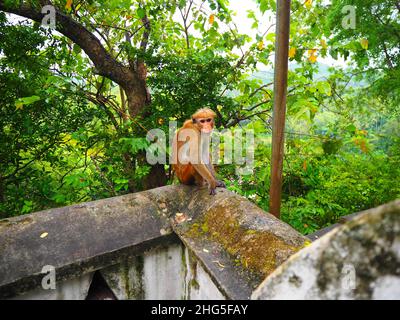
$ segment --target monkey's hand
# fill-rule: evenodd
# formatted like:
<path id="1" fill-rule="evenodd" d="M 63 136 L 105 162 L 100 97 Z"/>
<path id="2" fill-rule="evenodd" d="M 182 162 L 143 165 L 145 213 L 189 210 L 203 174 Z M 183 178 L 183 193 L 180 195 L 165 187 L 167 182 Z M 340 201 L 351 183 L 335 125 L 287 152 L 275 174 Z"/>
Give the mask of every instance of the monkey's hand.
<path id="1" fill-rule="evenodd" d="M 216 182 L 214 186 L 209 188 L 210 192 L 210 195 L 216 195 L 216 187 L 226 188 L 226 186 L 224 182 L 219 180 L 216 180 Z"/>
<path id="2" fill-rule="evenodd" d="M 216 185 L 217 187 L 226 188 L 226 184 L 222 181 L 221 180 L 217 180 L 217 184 Z"/>

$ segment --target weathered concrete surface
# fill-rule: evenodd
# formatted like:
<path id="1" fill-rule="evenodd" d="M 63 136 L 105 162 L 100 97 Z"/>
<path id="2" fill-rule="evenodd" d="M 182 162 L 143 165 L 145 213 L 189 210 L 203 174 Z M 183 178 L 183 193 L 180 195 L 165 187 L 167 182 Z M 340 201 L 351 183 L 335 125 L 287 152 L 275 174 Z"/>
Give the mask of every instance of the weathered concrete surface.
<path id="1" fill-rule="evenodd" d="M 140 300 L 144 299 L 143 280 L 143 256 L 139 255 L 134 257 L 129 257 L 118 264 L 104 268 L 105 269 L 100 270 L 101 275 L 118 300 Z"/>
<path id="2" fill-rule="evenodd" d="M 225 299 L 208 275 L 200 265 L 197 260 L 181 243 L 159 248 L 146 252 L 142 255 L 128 259 L 117 265 L 105 268 L 100 271 L 103 277 L 112 291 L 119 300 L 131 299 L 170 300 L 203 299 Z"/>
<path id="3" fill-rule="evenodd" d="M 199 259 L 195 256 L 193 252 L 186 247 L 185 248 L 185 261 L 184 261 L 186 265 L 185 270 L 185 294 L 184 299 L 191 300 L 224 300 L 229 298 L 220 291 L 218 282 L 217 284 L 214 279 L 210 277 L 210 271 L 208 270 L 206 271 Z"/>
<path id="4" fill-rule="evenodd" d="M 173 245 L 162 247 L 144 253 L 144 254 L 114 266 L 101 270 L 101 273 L 110 288 L 119 300 L 132 299 L 176 300 L 181 299 L 184 295 L 184 269 L 182 256 L 184 249 L 181 244 L 173 244 Z"/>
<path id="5" fill-rule="evenodd" d="M 111 273 L 103 272 L 109 283 L 120 286 L 119 291 L 114 288 L 114 292 L 118 297 L 166 299 L 201 297 L 213 299 L 226 298 L 248 299 L 253 289 L 267 275 L 292 254 L 304 246 L 309 241 L 289 226 L 263 211 L 243 197 L 221 188 L 216 196 L 209 196 L 207 189 L 179 185 L 162 187 L 143 192 L 39 212 L 10 219 L 0 220 L 0 298 L 13 297 L 39 288 L 43 277 L 42 268 L 47 265 L 54 266 L 58 283 L 68 279 L 78 278 L 97 270 L 116 265 Z M 172 272 L 176 275 L 174 279 L 180 283 L 168 290 L 161 284 Z M 176 249 L 181 242 L 171 229 L 171 220 L 175 231 L 189 250 Z M 178 252 L 185 252 L 177 262 Z M 189 256 L 191 269 L 187 270 Z M 119 275 L 112 280 L 112 273 Z M 154 290 L 158 285 L 160 290 Z M 178 268 L 182 271 L 173 271 Z"/>
<path id="6" fill-rule="evenodd" d="M 0 220 L 0 298 L 12 297 L 40 286 L 43 277 L 41 273 L 43 266 L 48 265 L 54 266 L 56 270 L 57 281 L 76 277 L 116 263 L 127 257 L 134 256 L 169 239 L 171 242 L 178 240 L 171 233 L 167 217 L 170 213 L 177 211 L 176 207 L 181 204 L 187 194 L 191 190 L 183 188 L 178 194 L 173 188 L 165 187 L 154 190 L 96 201 L 77 205 L 44 211 L 9 219 Z"/>
<path id="7" fill-rule="evenodd" d="M 85 300 L 93 277 L 93 273 L 87 273 L 80 277 L 59 282 L 55 289 L 48 289 L 38 288 L 26 293 L 12 298 L 12 300 Z"/>
<path id="8" fill-rule="evenodd" d="M 205 203 L 202 199 L 204 190 L 195 194 L 188 206 L 175 216 L 172 222 L 173 229 L 185 244 L 189 250 L 193 252 L 217 285 L 222 294 L 229 299 L 249 299 L 252 292 L 260 283 L 263 279 L 290 256 L 309 243 L 307 239 L 286 224 L 265 212 L 244 198 L 221 188 L 217 194 Z"/>
<path id="9" fill-rule="evenodd" d="M 385 205 L 365 211 L 359 215 L 353 220 L 325 235 L 311 245 L 291 257 L 267 278 L 252 295 L 252 299 L 400 299 L 400 199 Z"/>

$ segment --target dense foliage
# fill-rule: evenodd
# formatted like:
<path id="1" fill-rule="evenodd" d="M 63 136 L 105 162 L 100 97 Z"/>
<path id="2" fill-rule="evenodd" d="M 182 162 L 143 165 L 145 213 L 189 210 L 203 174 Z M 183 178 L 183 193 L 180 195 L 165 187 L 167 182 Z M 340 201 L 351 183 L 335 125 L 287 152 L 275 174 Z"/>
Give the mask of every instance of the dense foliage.
<path id="1" fill-rule="evenodd" d="M 219 171 L 231 190 L 242 194 L 268 211 L 269 199 L 271 122 L 273 94 L 272 73 L 275 39 L 273 19 L 266 28 L 262 23 L 275 14 L 275 1 L 257 0 L 257 10 L 248 10 L 248 18 L 253 21 L 252 34 L 240 34 L 228 0 L 193 1 L 189 0 L 153 0 L 143 1 L 111 0 L 72 1 L 58 0 L 53 2 L 57 9 L 97 37 L 114 60 L 137 71 L 140 62 L 144 61 L 147 71 L 146 81 L 152 101 L 134 115 L 128 101 L 129 92 L 100 72 L 91 58 L 79 45 L 61 33 L 45 28 L 36 22 L 0 12 L 0 218 L 141 190 L 148 187 L 147 177 L 151 176 L 162 183 L 174 183 L 169 166 L 164 166 L 158 171 L 144 161 L 144 151 L 149 143 L 145 138 L 149 129 L 160 128 L 168 134 L 168 122 L 175 119 L 180 124 L 197 108 L 208 105 L 218 113 L 218 129 L 252 128 L 256 134 L 255 167 L 252 175 L 238 175 L 235 165 L 220 164 Z M 363 1 L 359 0 L 311 1 L 293 1 L 292 6 L 290 44 L 290 59 L 282 218 L 303 233 L 309 233 L 338 221 L 340 216 L 379 205 L 400 197 L 400 49 L 400 6 L 396 0 Z M 348 4 L 355 8 L 355 28 L 344 28 L 342 22 L 348 13 L 341 10 Z M 9 13 L 20 1 L 0 1 L 0 8 Z M 34 10 L 38 1 L 29 1 Z M 335 59 L 343 62 L 330 67 Z"/>

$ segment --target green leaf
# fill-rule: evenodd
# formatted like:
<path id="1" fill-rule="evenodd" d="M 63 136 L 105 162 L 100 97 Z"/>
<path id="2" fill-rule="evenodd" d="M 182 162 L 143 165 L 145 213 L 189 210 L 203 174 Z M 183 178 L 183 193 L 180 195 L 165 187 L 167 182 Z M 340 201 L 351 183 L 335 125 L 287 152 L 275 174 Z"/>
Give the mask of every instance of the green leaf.
<path id="1" fill-rule="evenodd" d="M 260 1 L 260 9 L 261 13 L 265 13 L 265 10 L 266 12 L 269 8 L 269 1 L 265 0 L 261 0 L 263 1 Z"/>
<path id="2" fill-rule="evenodd" d="M 38 96 L 34 95 L 34 96 L 20 98 L 15 101 L 15 106 L 28 105 L 40 100 L 42 99 Z"/>
<path id="3" fill-rule="evenodd" d="M 316 86 L 318 90 L 321 94 L 326 94 L 327 96 L 331 96 L 331 87 L 329 83 L 330 82 L 324 81 L 320 81 L 322 82 L 318 82 Z"/>
<path id="4" fill-rule="evenodd" d="M 146 12 L 143 8 L 139 8 L 136 10 L 137 16 L 141 19 L 143 19 L 145 17 L 146 13 Z"/>
<path id="5" fill-rule="evenodd" d="M 73 52 L 76 54 L 80 54 L 82 50 L 80 46 L 76 44 L 74 44 L 73 47 Z"/>
<path id="6" fill-rule="evenodd" d="M 23 207 L 21 211 L 21 213 L 28 213 L 32 211 L 33 207 L 33 203 L 34 202 L 30 201 L 25 200 L 24 203 Z"/>
<path id="7" fill-rule="evenodd" d="M 356 128 L 354 124 L 350 124 L 350 125 L 346 127 L 346 129 L 349 133 L 353 133 L 354 134 L 356 130 Z"/>
<path id="8" fill-rule="evenodd" d="M 266 41 L 269 41 L 273 43 L 275 42 L 275 33 L 273 32 L 269 33 L 268 33 L 265 38 Z"/>

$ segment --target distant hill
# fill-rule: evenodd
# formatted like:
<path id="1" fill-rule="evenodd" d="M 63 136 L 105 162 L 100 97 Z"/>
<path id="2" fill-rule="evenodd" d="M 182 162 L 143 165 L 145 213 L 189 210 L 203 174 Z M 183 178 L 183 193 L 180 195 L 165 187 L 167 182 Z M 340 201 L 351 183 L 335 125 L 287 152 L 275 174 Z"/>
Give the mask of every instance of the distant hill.
<path id="1" fill-rule="evenodd" d="M 270 70 L 266 70 L 258 71 L 254 73 L 249 77 L 252 78 L 256 78 L 262 80 L 263 84 L 273 82 L 274 75 L 273 73 L 273 69 L 271 68 Z M 318 72 L 315 78 L 315 80 L 321 80 L 324 78 L 328 78 L 330 73 L 328 69 L 332 66 L 322 63 L 318 63 Z M 365 81 L 358 82 L 352 81 L 350 81 L 348 85 L 350 87 L 361 87 L 367 84 Z M 295 71 L 294 70 L 299 67 L 299 64 L 295 63 L 289 63 L 289 70 Z"/>
<path id="2" fill-rule="evenodd" d="M 273 70 L 272 68 L 269 70 L 257 71 L 250 76 L 251 78 L 255 78 L 259 79 L 263 81 L 263 83 L 268 83 L 273 81 Z M 318 64 L 319 71 L 317 75 L 316 79 L 324 78 L 329 76 L 329 70 L 330 66 L 326 64 L 322 63 Z M 289 70 L 294 70 L 300 66 L 299 64 L 295 63 L 289 63 Z"/>

